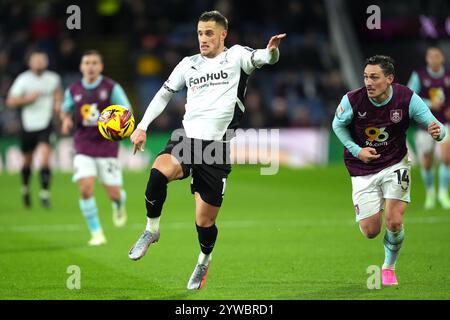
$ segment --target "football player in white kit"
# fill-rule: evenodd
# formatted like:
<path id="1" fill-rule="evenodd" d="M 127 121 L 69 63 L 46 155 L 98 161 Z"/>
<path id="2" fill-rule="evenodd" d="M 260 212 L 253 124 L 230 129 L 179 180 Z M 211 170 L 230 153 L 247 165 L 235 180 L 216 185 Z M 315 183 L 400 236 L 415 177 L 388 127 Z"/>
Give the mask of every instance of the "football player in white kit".
<path id="1" fill-rule="evenodd" d="M 195 268 L 187 284 L 187 289 L 201 289 L 205 282 L 212 252 L 218 233 L 215 223 L 225 191 L 227 175 L 231 172 L 228 131 L 236 128 L 244 112 L 244 96 L 248 77 L 256 69 L 266 64 L 275 64 L 279 58 L 278 46 L 286 34 L 275 35 L 270 39 L 266 48 L 256 50 L 238 45 L 226 49 L 224 42 L 227 35 L 228 20 L 219 11 L 210 11 L 202 14 L 198 20 L 197 31 L 200 53 L 183 59 L 175 68 L 170 76 L 149 104 L 143 118 L 130 138 L 134 146 L 134 153 L 139 149 L 143 152 L 146 139 L 146 131 L 149 125 L 163 110 L 175 92 L 187 86 L 187 97 L 182 132 L 175 131 L 164 150 L 158 155 L 153 164 L 145 193 L 145 201 L 147 212 L 147 224 L 146 229 L 129 252 L 129 259 L 137 260 L 144 256 L 150 244 L 158 241 L 160 237 L 159 222 L 163 204 L 166 198 L 168 182 L 187 178 L 192 172 L 191 192 L 195 195 L 196 207 L 196 216 L 195 221 L 201 251 Z M 215 150 L 212 161 L 203 156 L 207 150 Z"/>
<path id="2" fill-rule="evenodd" d="M 30 69 L 22 73 L 16 78 L 10 89 L 6 103 L 10 108 L 20 108 L 22 128 L 21 137 L 21 149 L 24 157 L 21 174 L 22 176 L 22 185 L 23 200 L 25 207 L 30 207 L 31 203 L 30 188 L 31 168 L 33 160 L 33 153 L 38 146 L 41 153 L 40 172 L 41 191 L 40 196 L 41 204 L 46 208 L 50 208 L 50 195 L 49 191 L 51 178 L 50 158 L 51 154 L 50 137 L 53 130 L 52 125 L 53 114 L 58 114 L 61 107 L 62 97 L 62 90 L 60 77 L 57 73 L 47 70 L 48 62 L 48 55 L 43 51 L 35 51 L 30 54 L 28 62 Z"/>

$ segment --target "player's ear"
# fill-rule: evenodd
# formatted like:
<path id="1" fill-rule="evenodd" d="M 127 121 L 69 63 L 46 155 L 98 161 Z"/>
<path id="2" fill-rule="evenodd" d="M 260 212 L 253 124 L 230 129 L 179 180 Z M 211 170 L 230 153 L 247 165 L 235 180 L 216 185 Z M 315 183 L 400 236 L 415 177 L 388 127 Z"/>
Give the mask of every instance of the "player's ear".
<path id="1" fill-rule="evenodd" d="M 391 84 L 392 84 L 394 80 L 394 76 L 395 75 L 391 74 L 387 76 L 388 83 Z"/>
<path id="2" fill-rule="evenodd" d="M 227 35 L 227 30 L 224 29 L 221 34 L 221 40 L 224 41 Z"/>

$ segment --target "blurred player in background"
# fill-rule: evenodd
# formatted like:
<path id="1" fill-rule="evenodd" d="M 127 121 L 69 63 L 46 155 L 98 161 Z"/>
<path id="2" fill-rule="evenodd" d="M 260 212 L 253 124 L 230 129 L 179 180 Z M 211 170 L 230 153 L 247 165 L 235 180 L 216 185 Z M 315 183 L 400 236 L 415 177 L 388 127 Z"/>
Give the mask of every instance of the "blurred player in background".
<path id="1" fill-rule="evenodd" d="M 169 78 L 151 101 L 142 120 L 131 137 L 135 150 L 139 149 L 143 150 L 146 140 L 146 131 L 149 125 L 164 109 L 174 93 L 186 87 L 188 88 L 186 110 L 183 120 L 184 134 L 179 139 L 172 137 L 165 148 L 157 157 L 151 170 L 145 194 L 145 200 L 147 212 L 147 225 L 144 232 L 129 253 L 130 259 L 138 260 L 145 254 L 149 246 L 160 239 L 159 221 L 169 182 L 186 178 L 192 173 L 191 191 L 195 195 L 196 207 L 196 215 L 195 222 L 201 251 L 195 268 L 187 284 L 187 289 L 201 289 L 205 282 L 213 248 L 215 244 L 218 232 L 215 222 L 224 196 L 227 176 L 231 171 L 228 142 L 225 138 L 226 130 L 236 128 L 244 111 L 244 95 L 248 77 L 255 69 L 267 64 L 275 64 L 279 58 L 278 47 L 285 34 L 272 37 L 265 49 L 256 50 L 236 45 L 228 49 L 223 46 L 228 30 L 228 20 L 218 11 L 204 12 L 198 20 L 197 31 L 200 53 L 183 59 L 175 68 Z M 215 158 L 213 163 L 206 163 L 201 155 L 208 146 L 223 153 L 221 159 Z M 176 153 L 176 149 L 189 153 L 187 161 Z M 195 145 L 201 146 L 200 154 L 194 154 Z M 192 156 L 201 161 L 192 162 Z"/>
<path id="2" fill-rule="evenodd" d="M 447 133 L 450 129 L 450 71 L 444 67 L 444 55 L 440 48 L 436 47 L 429 47 L 426 52 L 426 60 L 427 66 L 412 73 L 408 83 L 408 87 L 415 92 L 426 102 L 434 116 L 440 121 L 446 125 Z M 416 135 L 416 143 L 418 154 L 420 158 L 422 178 L 426 188 L 426 197 L 424 208 L 428 210 L 435 208 L 436 198 L 433 162 L 435 147 L 436 143 L 425 130 L 419 129 Z M 442 207 L 446 209 L 450 209 L 450 199 L 448 193 L 448 186 L 450 178 L 450 135 L 447 135 L 445 139 L 439 143 L 441 154 L 441 163 L 439 167 L 439 184 L 438 199 Z"/>
<path id="3" fill-rule="evenodd" d="M 30 54 L 28 61 L 29 69 L 22 73 L 16 78 L 10 89 L 6 103 L 9 107 L 16 108 L 20 108 L 22 129 L 20 140 L 21 140 L 21 149 L 23 154 L 22 177 L 22 183 L 23 201 L 26 208 L 31 206 L 30 186 L 31 168 L 33 160 L 33 153 L 38 146 L 41 152 L 40 175 L 41 188 L 40 195 L 41 204 L 46 208 L 50 208 L 50 193 L 49 193 L 51 177 L 50 159 L 51 153 L 50 136 L 53 130 L 52 125 L 53 114 L 58 114 L 61 106 L 62 95 L 61 80 L 59 75 L 54 72 L 47 70 L 48 64 L 48 57 L 46 53 L 42 51 L 35 51 Z"/>
<path id="4" fill-rule="evenodd" d="M 443 139 L 446 131 L 444 126 L 433 116 L 425 102 L 415 93 L 407 87 L 394 83 L 394 69 L 393 60 L 386 56 L 375 56 L 366 60 L 364 75 L 365 86 L 347 93 L 342 99 L 337 109 L 333 122 L 333 130 L 345 147 L 344 157 L 345 163 L 351 177 L 353 192 L 352 196 L 356 214 L 356 219 L 363 234 L 370 239 L 375 238 L 382 230 L 382 211 L 384 210 L 386 226 L 386 232 L 384 238 L 385 259 L 382 269 L 382 285 L 398 285 L 395 270 L 395 264 L 404 238 L 403 217 L 407 205 L 410 201 L 410 161 L 407 153 L 406 140 L 406 132 L 411 120 L 428 129 L 429 136 L 438 141 Z"/>
<path id="5" fill-rule="evenodd" d="M 107 243 L 98 216 L 98 211 L 94 194 L 95 178 L 102 182 L 112 202 L 114 224 L 119 227 L 123 226 L 126 222 L 127 217 L 125 208 L 126 194 L 122 188 L 123 184 L 122 172 L 119 164 L 118 157 L 119 143 L 113 141 L 109 141 L 102 137 L 97 126 L 97 120 L 102 110 L 110 105 L 115 104 L 130 108 L 130 103 L 122 87 L 114 81 L 102 75 L 103 69 L 102 57 L 99 52 L 92 50 L 84 53 L 81 60 L 80 68 L 82 79 L 71 85 L 65 91 L 61 116 L 62 122 L 62 134 L 69 134 L 71 129 L 75 126 L 74 140 L 75 152 L 73 181 L 78 182 L 81 198 L 79 202 L 80 208 L 87 222 L 91 235 L 89 245 L 99 245 Z M 75 122 L 71 119 L 74 114 Z"/>

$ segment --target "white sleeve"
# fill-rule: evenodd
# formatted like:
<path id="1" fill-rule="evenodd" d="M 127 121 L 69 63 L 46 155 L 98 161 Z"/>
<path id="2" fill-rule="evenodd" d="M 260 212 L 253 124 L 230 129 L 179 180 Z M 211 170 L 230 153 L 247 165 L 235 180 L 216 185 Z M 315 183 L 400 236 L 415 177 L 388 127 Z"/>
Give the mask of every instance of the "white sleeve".
<path id="1" fill-rule="evenodd" d="M 279 50 L 278 48 L 270 53 L 267 48 L 263 49 L 254 49 L 247 47 L 237 46 L 239 50 L 241 59 L 241 66 L 244 71 L 248 74 L 252 73 L 256 68 L 260 68 L 266 64 L 275 64 L 279 59 Z"/>
<path id="2" fill-rule="evenodd" d="M 149 104 L 143 117 L 137 127 L 139 129 L 146 131 L 151 122 L 160 115 L 165 108 L 175 92 L 169 91 L 164 84 L 156 94 Z"/>
<path id="3" fill-rule="evenodd" d="M 176 66 L 169 77 L 160 89 L 156 94 L 148 106 L 144 115 L 137 127 L 139 129 L 146 131 L 151 122 L 160 115 L 165 108 L 172 97 L 176 92 L 182 89 L 185 85 L 184 75 L 186 67 L 186 57 Z"/>
<path id="4" fill-rule="evenodd" d="M 16 78 L 11 87 L 9 91 L 8 96 L 13 97 L 22 97 L 25 93 L 25 89 L 23 85 L 24 81 L 22 76 L 20 76 Z"/>
<path id="5" fill-rule="evenodd" d="M 185 75 L 186 68 L 188 64 L 188 58 L 184 58 L 183 60 L 179 62 L 172 72 L 169 77 L 164 84 L 163 87 L 170 91 L 176 92 L 184 88 L 185 84 L 184 73 Z"/>

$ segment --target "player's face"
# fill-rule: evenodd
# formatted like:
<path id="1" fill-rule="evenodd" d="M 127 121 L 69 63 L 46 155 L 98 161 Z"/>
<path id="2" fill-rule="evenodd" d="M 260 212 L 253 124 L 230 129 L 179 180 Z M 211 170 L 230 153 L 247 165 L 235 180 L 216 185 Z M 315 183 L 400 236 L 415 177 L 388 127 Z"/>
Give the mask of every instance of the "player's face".
<path id="1" fill-rule="evenodd" d="M 42 53 L 36 53 L 32 54 L 29 60 L 29 66 L 32 71 L 38 74 L 40 74 L 44 71 L 45 71 L 48 65 L 48 60 L 47 55 L 46 55 Z"/>
<path id="2" fill-rule="evenodd" d="M 444 57 L 442 53 L 439 49 L 433 48 L 431 48 L 427 50 L 426 56 L 426 60 L 427 64 L 433 71 L 437 71 L 441 68 L 444 63 Z"/>
<path id="3" fill-rule="evenodd" d="M 376 100 L 380 100 L 380 98 L 383 98 L 392 82 L 393 82 L 393 75 L 386 76 L 383 71 L 379 65 L 366 65 L 364 72 L 364 81 L 368 96 Z"/>
<path id="4" fill-rule="evenodd" d="M 103 70 L 103 64 L 100 57 L 95 54 L 91 54 L 93 55 L 87 55 L 83 56 L 80 66 L 80 70 L 84 78 L 89 82 L 93 82 L 99 77 Z"/>
<path id="5" fill-rule="evenodd" d="M 204 56 L 209 58 L 213 58 L 219 54 L 224 50 L 224 42 L 227 32 L 222 26 L 214 21 L 199 21 L 197 31 L 200 53 Z"/>

